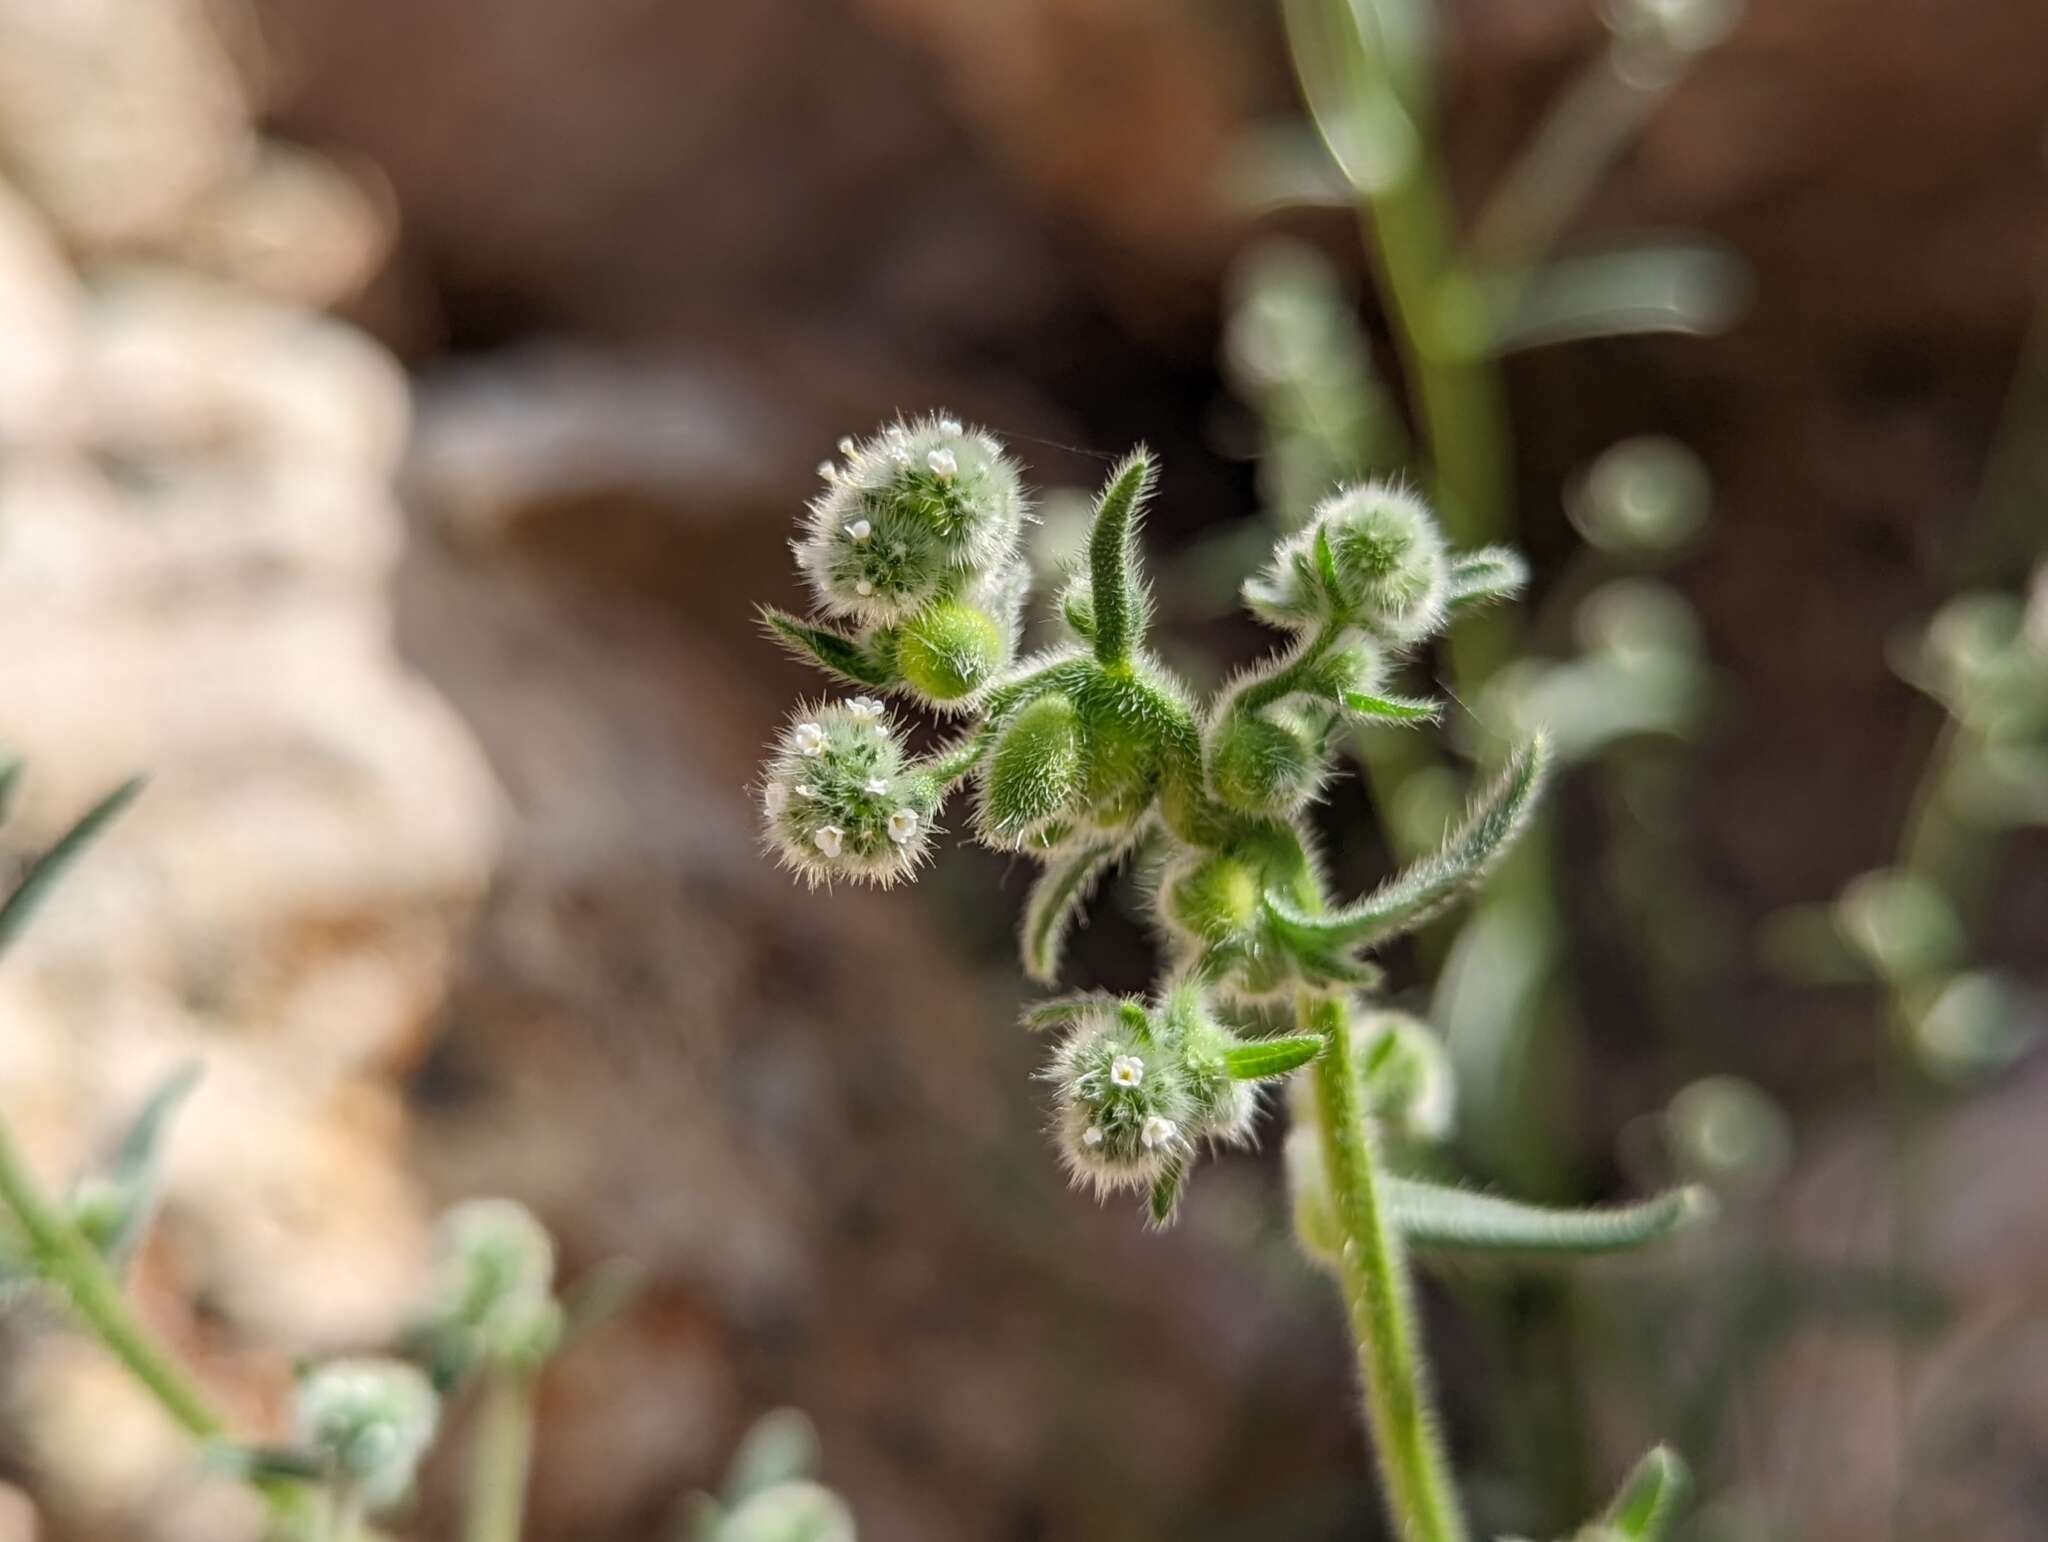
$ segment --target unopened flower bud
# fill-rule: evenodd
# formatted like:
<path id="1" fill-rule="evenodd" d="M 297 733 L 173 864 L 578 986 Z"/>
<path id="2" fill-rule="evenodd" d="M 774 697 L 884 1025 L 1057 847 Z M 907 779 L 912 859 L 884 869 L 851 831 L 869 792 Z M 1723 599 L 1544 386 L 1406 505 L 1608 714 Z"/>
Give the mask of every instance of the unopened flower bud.
<path id="1" fill-rule="evenodd" d="M 298 1442 L 327 1463 L 338 1477 L 355 1488 L 373 1511 L 399 1500 L 411 1486 L 418 1465 L 436 1433 L 439 1403 L 424 1374 L 409 1364 L 382 1358 L 335 1361 L 314 1369 L 300 1382 L 295 1399 L 294 1422 Z"/>
<path id="2" fill-rule="evenodd" d="M 1207 779 L 1211 793 L 1227 807 L 1265 817 L 1290 813 L 1301 807 L 1313 793 L 1322 771 L 1318 755 L 1303 729 L 1288 720 L 1291 715 L 1282 707 L 1226 714 L 1213 731 L 1207 757 Z"/>
<path id="3" fill-rule="evenodd" d="M 1397 643 L 1412 643 L 1434 631 L 1443 620 L 1448 566 L 1441 532 L 1420 498 L 1385 484 L 1372 483 L 1339 491 L 1319 505 L 1307 527 L 1280 544 L 1267 568 L 1244 586 L 1245 600 L 1260 617 L 1289 630 L 1303 630 L 1331 621 L 1361 624 Z"/>
<path id="4" fill-rule="evenodd" d="M 964 600 L 948 598 L 933 602 L 904 623 L 897 637 L 897 666 L 906 684 L 934 704 L 959 704 L 990 682 L 1008 661 L 1010 643 L 996 617 Z"/>

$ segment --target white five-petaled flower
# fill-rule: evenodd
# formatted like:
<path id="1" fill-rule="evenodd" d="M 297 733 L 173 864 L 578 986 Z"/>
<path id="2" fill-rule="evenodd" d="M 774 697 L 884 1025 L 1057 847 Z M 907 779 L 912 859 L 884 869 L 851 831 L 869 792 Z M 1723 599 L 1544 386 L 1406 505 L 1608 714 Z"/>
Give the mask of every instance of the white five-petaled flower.
<path id="1" fill-rule="evenodd" d="M 1124 1087 L 1137 1087 L 1142 1081 L 1145 1068 L 1143 1058 L 1132 1055 L 1124 1055 L 1113 1060 L 1109 1072 L 1111 1081 L 1116 1085 Z"/>
<path id="2" fill-rule="evenodd" d="M 841 853 L 844 833 L 838 826 L 827 825 L 819 828 L 813 836 L 813 841 L 818 850 L 827 858 L 835 858 Z"/>
<path id="3" fill-rule="evenodd" d="M 869 520 L 862 518 L 850 522 L 844 528 L 851 540 L 858 544 L 866 542 L 872 534 L 872 526 Z"/>
<path id="4" fill-rule="evenodd" d="M 1084 1145 L 1091 1148 L 1100 1146 L 1105 1138 L 1103 1130 L 1098 1126 L 1091 1126 L 1083 1132 L 1081 1139 Z"/>
<path id="5" fill-rule="evenodd" d="M 953 452 L 949 449 L 941 447 L 931 450 L 927 456 L 928 467 L 934 474 L 943 480 L 951 479 L 957 472 L 957 460 Z"/>
<path id="6" fill-rule="evenodd" d="M 861 696 L 850 699 L 845 705 L 850 714 L 859 719 L 870 722 L 878 720 L 882 712 L 882 704 L 873 697 Z"/>
<path id="7" fill-rule="evenodd" d="M 891 814 L 888 823 L 888 831 L 892 840 L 899 844 L 905 844 L 916 836 L 919 826 L 919 815 L 911 808 L 899 808 Z"/>
<path id="8" fill-rule="evenodd" d="M 856 593 L 863 597 L 871 596 L 874 591 L 874 583 L 862 577 L 855 585 Z"/>
<path id="9" fill-rule="evenodd" d="M 767 813 L 772 816 L 780 816 L 788 806 L 789 790 L 786 784 L 779 782 L 769 782 L 764 789 L 762 797 L 763 805 Z"/>
<path id="10" fill-rule="evenodd" d="M 850 458 L 854 457 L 857 451 L 857 444 L 849 435 L 838 440 L 837 447 L 841 454 Z"/>
<path id="11" fill-rule="evenodd" d="M 794 790 L 799 797 L 810 799 L 816 797 L 816 789 L 809 784 L 798 784 Z"/>
<path id="12" fill-rule="evenodd" d="M 826 736 L 822 727 L 817 722 L 805 722 L 797 725 L 793 732 L 793 742 L 799 753 L 806 757 L 815 758 L 821 754 L 825 746 Z"/>
<path id="13" fill-rule="evenodd" d="M 871 777 L 864 783 L 864 792 L 871 796 L 880 796 L 887 793 L 888 787 L 886 780 L 880 777 Z"/>
<path id="14" fill-rule="evenodd" d="M 1156 1149 L 1171 1144 L 1177 1135 L 1177 1127 L 1173 1121 L 1155 1114 L 1147 1119 L 1141 1131 L 1141 1142 L 1146 1149 Z"/>

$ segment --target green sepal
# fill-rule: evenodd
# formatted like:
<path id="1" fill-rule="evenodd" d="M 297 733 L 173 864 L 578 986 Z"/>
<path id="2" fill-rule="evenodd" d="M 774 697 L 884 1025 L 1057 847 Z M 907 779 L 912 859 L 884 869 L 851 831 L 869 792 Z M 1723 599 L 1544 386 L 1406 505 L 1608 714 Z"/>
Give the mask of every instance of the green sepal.
<path id="1" fill-rule="evenodd" d="M 144 779 L 136 776 L 109 793 L 73 825 L 49 850 L 33 863 L 4 903 L 0 903 L 0 953 L 12 945 L 26 928 L 45 899 L 70 866 L 142 791 Z"/>
<path id="2" fill-rule="evenodd" d="M 1447 576 L 1447 604 L 1453 611 L 1510 599 L 1526 584 L 1529 575 L 1527 565 L 1519 553 L 1507 546 L 1491 546 L 1460 553 L 1451 560 Z"/>
<path id="3" fill-rule="evenodd" d="M 1601 1535 L 1619 1542 L 1661 1542 L 1690 1485 L 1690 1475 L 1684 1460 L 1666 1445 L 1652 1448 L 1635 1466 L 1603 1516 Z"/>
<path id="4" fill-rule="evenodd" d="M 1143 505 L 1156 486 L 1157 466 L 1149 451 L 1140 446 L 1114 468 L 1096 504 L 1089 546 L 1090 587 L 1094 624 L 1092 641 L 1095 658 L 1104 665 L 1125 664 L 1142 638 L 1147 603 L 1136 559 L 1135 541 Z"/>
<path id="5" fill-rule="evenodd" d="M 897 682 L 897 675 L 888 663 L 871 652 L 860 640 L 828 628 L 811 625 L 780 609 L 764 605 L 756 608 L 765 630 L 790 653 L 845 682 L 884 690 Z"/>
<path id="6" fill-rule="evenodd" d="M 1414 864 L 1354 903 L 1329 913 L 1313 915 L 1270 892 L 1264 903 L 1275 934 L 1300 956 L 1328 958 L 1341 950 L 1373 946 L 1418 928 L 1477 885 L 1506 852 L 1529 820 L 1547 773 L 1550 757 L 1546 741 L 1539 735 L 1517 748 L 1498 777 L 1470 802 L 1465 820 L 1438 852 Z"/>
<path id="7" fill-rule="evenodd" d="M 1412 1179 L 1388 1178 L 1386 1192 L 1387 1213 L 1409 1243 L 1419 1249 L 1441 1252 L 1496 1252 L 1581 1255 L 1627 1251 L 1662 1240 L 1711 1214 L 1712 1205 L 1704 1190 L 1694 1187 L 1674 1189 L 1647 1201 L 1614 1207 L 1567 1209 L 1533 1205 L 1468 1190 Z"/>
<path id="8" fill-rule="evenodd" d="M 118 1277 L 136 1254 L 155 1214 L 161 1149 L 164 1133 L 172 1117 L 197 1085 L 203 1070 L 197 1061 L 187 1061 L 174 1068 L 155 1089 L 129 1125 L 115 1151 L 108 1179 L 128 1200 L 117 1229 L 101 1242 L 101 1251 Z"/>
<path id="9" fill-rule="evenodd" d="M 1346 715 L 1356 720 L 1411 724 L 1434 722 L 1441 713 L 1441 703 L 1427 699 L 1377 696 L 1349 690 L 1340 693 L 1338 699 Z"/>
<path id="10" fill-rule="evenodd" d="M 1325 1040 L 1317 1034 L 1299 1034 L 1249 1042 L 1227 1051 L 1223 1057 L 1225 1070 L 1235 1080 L 1264 1080 L 1283 1076 L 1312 1061 L 1323 1050 Z"/>
<path id="11" fill-rule="evenodd" d="M 1183 1158 L 1175 1162 L 1154 1182 L 1148 1194 L 1147 1205 L 1148 1219 L 1153 1226 L 1163 1228 L 1173 1223 L 1185 1188 L 1191 1164 Z"/>
<path id="12" fill-rule="evenodd" d="M 1052 984 L 1056 979 L 1065 940 L 1073 922 L 1104 873 L 1116 864 L 1123 845 L 1119 840 L 1089 840 L 1050 855 L 1028 898 L 1019 940 L 1025 974 L 1039 984 Z"/>

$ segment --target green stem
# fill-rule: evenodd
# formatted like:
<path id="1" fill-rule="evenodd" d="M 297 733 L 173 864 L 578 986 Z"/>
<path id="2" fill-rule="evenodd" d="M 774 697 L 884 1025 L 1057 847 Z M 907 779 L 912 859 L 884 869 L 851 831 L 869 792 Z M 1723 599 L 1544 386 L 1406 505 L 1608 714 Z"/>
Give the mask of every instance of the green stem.
<path id="1" fill-rule="evenodd" d="M 133 1314 L 120 1285 L 102 1257 L 46 1195 L 24 1161 L 4 1120 L 0 1120 L 0 1201 L 17 1220 L 31 1250 L 37 1273 L 64 1293 L 81 1323 L 120 1363 L 181 1429 L 202 1443 L 227 1438 L 229 1425 L 204 1390 Z M 256 1484 L 278 1516 L 304 1516 L 307 1498 L 297 1486 L 282 1479 L 263 1479 Z"/>
<path id="2" fill-rule="evenodd" d="M 514 1371 L 492 1370 L 485 1379 L 480 1420 L 473 1449 L 470 1487 L 464 1527 L 464 1542 L 516 1542 L 520 1535 L 534 1434 L 532 1378 Z"/>
<path id="3" fill-rule="evenodd" d="M 1358 1354 L 1367 1417 L 1385 1483 L 1388 1507 L 1401 1542 L 1464 1542 L 1466 1530 L 1450 1480 L 1450 1472 L 1417 1339 L 1410 1281 L 1401 1241 L 1382 1208 L 1373 1131 L 1361 1105 L 1348 1004 L 1341 998 L 1303 994 L 1297 1005 L 1302 1029 L 1323 1036 L 1327 1047 L 1316 1064 L 1316 1103 L 1333 1211 L 1343 1238 L 1340 1277 Z"/>
<path id="4" fill-rule="evenodd" d="M 351 1480 L 337 1479 L 330 1484 L 320 1530 L 321 1542 L 360 1542 L 364 1507 L 360 1490 Z"/>

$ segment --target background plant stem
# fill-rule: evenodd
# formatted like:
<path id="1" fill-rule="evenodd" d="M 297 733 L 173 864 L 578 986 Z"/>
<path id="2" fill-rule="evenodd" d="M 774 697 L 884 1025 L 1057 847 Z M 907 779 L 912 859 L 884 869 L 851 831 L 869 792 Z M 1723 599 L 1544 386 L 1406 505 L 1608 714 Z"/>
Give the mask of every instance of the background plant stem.
<path id="1" fill-rule="evenodd" d="M 1297 1002 L 1301 1029 L 1323 1036 L 1326 1046 L 1316 1065 L 1316 1107 L 1332 1205 L 1342 1238 L 1340 1273 L 1347 1311 L 1356 1343 L 1367 1414 L 1382 1471 L 1389 1509 L 1402 1542 L 1464 1542 L 1466 1531 L 1451 1482 L 1426 1374 L 1417 1345 L 1410 1283 L 1401 1242 L 1380 1207 L 1373 1135 L 1360 1103 L 1349 1007 L 1342 998 L 1304 996 Z"/>
<path id="2" fill-rule="evenodd" d="M 496 1368 L 485 1376 L 480 1419 L 473 1449 L 471 1479 L 464 1529 L 464 1542 L 516 1542 L 520 1536 L 533 1440 L 533 1384 L 530 1376 Z"/>

